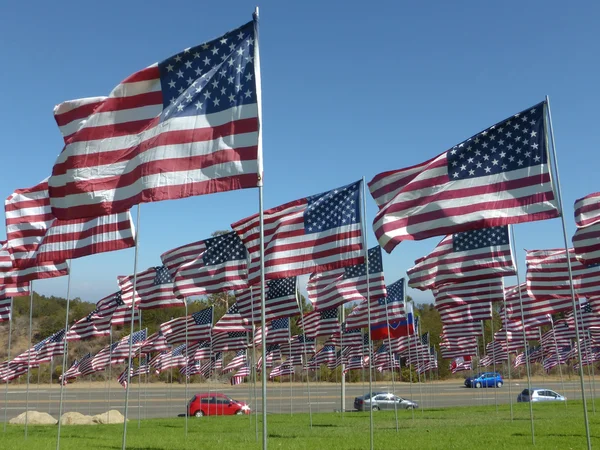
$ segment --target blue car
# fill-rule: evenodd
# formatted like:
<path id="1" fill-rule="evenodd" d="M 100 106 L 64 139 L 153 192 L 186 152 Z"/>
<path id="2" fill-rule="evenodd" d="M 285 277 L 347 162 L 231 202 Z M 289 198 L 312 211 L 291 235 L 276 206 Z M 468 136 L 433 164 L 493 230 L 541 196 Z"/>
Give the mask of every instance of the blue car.
<path id="1" fill-rule="evenodd" d="M 502 387 L 503 383 L 503 378 L 499 373 L 495 372 L 486 372 L 484 373 L 479 373 L 474 377 L 470 377 L 466 379 L 464 383 L 466 387 L 471 388 L 494 387 L 498 388 Z"/>

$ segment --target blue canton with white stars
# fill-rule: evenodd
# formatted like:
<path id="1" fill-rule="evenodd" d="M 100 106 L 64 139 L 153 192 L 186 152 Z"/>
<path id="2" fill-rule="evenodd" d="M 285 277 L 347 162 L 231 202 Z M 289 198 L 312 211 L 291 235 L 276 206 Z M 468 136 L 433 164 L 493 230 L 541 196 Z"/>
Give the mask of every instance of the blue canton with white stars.
<path id="1" fill-rule="evenodd" d="M 133 339 L 133 344 L 137 344 L 146 340 L 147 336 L 147 329 L 145 329 L 134 333 L 133 336 L 132 341 Z"/>
<path id="2" fill-rule="evenodd" d="M 156 274 L 153 282 L 154 286 L 170 283 L 173 281 L 170 274 L 169 273 L 165 265 L 161 266 L 155 267 Z"/>
<path id="3" fill-rule="evenodd" d="M 186 344 L 183 344 L 173 349 L 171 353 L 171 356 L 181 356 L 183 353 L 186 347 Z"/>
<path id="4" fill-rule="evenodd" d="M 361 181 L 327 192 L 309 197 L 307 199 L 308 206 L 304 212 L 304 230 L 306 234 L 321 232 L 340 227 L 360 223 L 360 201 L 359 203 Z"/>
<path id="5" fill-rule="evenodd" d="M 116 306 L 121 306 L 125 305 L 125 304 L 122 298 L 122 291 L 120 291 L 115 294 L 114 299 Z"/>
<path id="6" fill-rule="evenodd" d="M 192 314 L 192 317 L 195 323 L 195 324 L 200 325 L 212 324 L 213 316 L 213 308 L 211 307 L 198 312 Z"/>
<path id="7" fill-rule="evenodd" d="M 369 272 L 370 275 L 379 273 L 383 272 L 383 268 L 381 252 L 381 246 L 377 246 L 372 248 L 368 250 Z M 349 266 L 344 269 L 344 273 L 343 278 L 348 279 L 353 278 L 357 278 L 366 275 L 366 264 L 359 264 L 357 265 Z"/>
<path id="8" fill-rule="evenodd" d="M 385 287 L 387 291 L 387 297 L 378 299 L 379 305 L 383 305 L 392 303 L 396 302 L 400 302 L 404 303 L 404 278 L 402 278 L 397 281 Z"/>
<path id="9" fill-rule="evenodd" d="M 253 21 L 218 38 L 195 47 L 189 48 L 158 64 L 163 98 L 163 109 L 160 120 L 164 121 L 173 117 L 202 115 L 216 113 L 233 107 L 257 102 L 254 62 L 254 51 L 255 39 Z"/>
<path id="10" fill-rule="evenodd" d="M 289 318 L 278 318 L 280 319 L 276 319 L 271 322 L 271 329 L 273 330 L 288 329 L 289 327 Z"/>
<path id="11" fill-rule="evenodd" d="M 242 241 L 235 231 L 223 235 L 217 236 L 213 238 L 205 240 L 205 245 L 207 249 L 202 256 L 203 261 L 205 265 L 213 265 L 222 264 L 228 261 L 243 260 L 247 258 L 247 251 Z"/>
<path id="12" fill-rule="evenodd" d="M 322 349 L 321 351 L 324 352 L 335 352 L 335 346 L 333 345 L 325 345 Z"/>
<path id="13" fill-rule="evenodd" d="M 296 277 L 290 277 L 288 278 L 274 279 L 267 281 L 268 291 L 266 296 L 266 300 L 270 300 L 295 294 L 296 290 Z"/>
<path id="14" fill-rule="evenodd" d="M 239 308 L 237 304 L 238 303 L 235 303 L 228 309 L 227 314 L 239 314 Z"/>
<path id="15" fill-rule="evenodd" d="M 333 308 L 335 309 L 324 310 L 320 311 L 320 319 L 323 320 L 332 319 L 336 319 L 337 321 L 338 313 L 338 308 Z"/>
<path id="16" fill-rule="evenodd" d="M 522 169 L 547 163 L 547 157 L 544 128 L 544 102 L 537 105 L 495 125 L 472 137 L 447 151 L 448 176 L 450 180 L 462 180 L 474 178 Z"/>
<path id="17" fill-rule="evenodd" d="M 452 234 L 452 239 L 453 249 L 455 252 L 472 250 L 495 246 L 508 245 L 509 241 L 508 226 L 496 226 L 498 227 L 485 228 Z"/>
<path id="18" fill-rule="evenodd" d="M 270 353 L 279 350 L 280 348 L 279 344 L 270 344 L 272 345 L 268 345 L 266 349 L 266 353 Z"/>
<path id="19" fill-rule="evenodd" d="M 235 332 L 228 332 L 228 337 L 233 339 L 236 338 L 245 338 L 247 337 L 247 333 L 245 332 L 237 331 Z"/>

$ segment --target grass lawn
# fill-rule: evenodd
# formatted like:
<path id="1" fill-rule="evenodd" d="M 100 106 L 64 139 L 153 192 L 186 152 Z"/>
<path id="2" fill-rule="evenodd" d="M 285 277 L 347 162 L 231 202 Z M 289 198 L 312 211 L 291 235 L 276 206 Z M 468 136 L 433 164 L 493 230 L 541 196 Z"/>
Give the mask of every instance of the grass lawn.
<path id="1" fill-rule="evenodd" d="M 510 419 L 509 405 L 493 406 L 449 408 L 413 412 L 399 410 L 399 429 L 397 433 L 394 412 L 374 412 L 375 438 L 375 449 L 413 448 L 500 449 L 536 448 L 541 449 L 586 449 L 585 432 L 581 402 L 570 401 L 567 408 L 562 404 L 534 404 L 535 434 L 536 446 L 532 445 L 528 404 L 514 404 L 514 420 Z M 262 449 L 262 430 L 259 416 L 258 442 L 256 438 L 254 417 L 244 416 L 189 418 L 187 440 L 184 435 L 184 418 L 143 420 L 139 429 L 137 419 L 129 422 L 127 448 L 152 450 L 193 449 Z M 343 414 L 329 413 L 313 414 L 313 426 L 310 430 L 308 414 L 272 415 L 268 416 L 269 448 L 296 449 L 369 449 L 369 413 L 354 413 Z M 121 449 L 123 425 L 99 425 L 95 426 L 63 426 L 61 432 L 61 450 Z M 57 426 L 30 426 L 28 440 L 24 441 L 24 426 L 8 425 L 6 434 L 0 435 L 0 449 L 32 449 L 36 450 L 55 449 Z M 593 447 L 600 448 L 600 411 L 595 415 L 590 411 L 589 416 Z"/>

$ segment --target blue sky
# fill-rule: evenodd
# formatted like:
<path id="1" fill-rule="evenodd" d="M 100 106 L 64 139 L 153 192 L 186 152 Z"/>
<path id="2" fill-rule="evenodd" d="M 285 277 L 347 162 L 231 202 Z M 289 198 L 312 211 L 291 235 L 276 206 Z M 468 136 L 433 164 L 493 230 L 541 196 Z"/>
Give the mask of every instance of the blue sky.
<path id="1" fill-rule="evenodd" d="M 600 137 L 595 110 L 600 102 L 597 22 L 600 6 L 594 2 L 571 4 L 557 1 L 507 2 L 351 2 L 273 2 L 261 2 L 261 57 L 265 175 L 264 201 L 267 208 L 346 184 L 365 176 L 367 181 L 381 171 L 406 167 L 431 158 L 482 129 L 540 101 L 548 94 L 551 99 L 569 237 L 575 231 L 571 207 L 575 199 L 597 191 L 598 144 Z M 69 99 L 105 95 L 126 76 L 185 48 L 202 43 L 250 20 L 255 3 L 245 1 L 207 2 L 104 1 L 51 3 L 36 1 L 4 5 L 0 23 L 4 38 L 0 51 L 3 69 L 0 73 L 3 171 L 0 192 L 5 198 L 17 188 L 29 187 L 49 175 L 62 141 L 52 116 L 53 105 Z M 139 271 L 160 263 L 159 254 L 174 247 L 206 237 L 257 211 L 258 199 L 255 189 L 141 205 Z M 74 260 L 72 266 L 72 295 L 93 302 L 117 289 L 116 277 L 133 272 L 133 249 Z M 520 266 L 524 266 L 523 248 L 549 248 L 563 245 L 559 219 L 516 226 L 515 230 Z M 388 283 L 404 275 L 415 259 L 431 251 L 439 238 L 403 243 L 383 259 Z M 36 281 L 35 290 L 48 295 L 65 296 L 67 279 Z M 370 224 L 377 208 L 369 196 L 367 210 Z M 429 293 L 408 292 L 419 301 L 431 300 Z M 376 242 L 370 229 L 370 246 Z"/>

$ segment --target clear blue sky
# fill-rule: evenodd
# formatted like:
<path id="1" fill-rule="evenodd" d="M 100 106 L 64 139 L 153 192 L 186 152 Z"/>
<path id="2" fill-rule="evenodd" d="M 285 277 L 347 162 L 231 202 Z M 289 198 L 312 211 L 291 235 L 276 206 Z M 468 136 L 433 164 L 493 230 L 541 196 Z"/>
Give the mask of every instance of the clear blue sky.
<path id="1" fill-rule="evenodd" d="M 387 170 L 409 166 L 427 160 L 486 127 L 542 100 L 550 94 L 569 233 L 574 233 L 573 200 L 600 189 L 598 174 L 600 131 L 596 121 L 600 100 L 598 23 L 599 3 L 551 1 L 461 2 L 317 2 L 261 2 L 261 55 L 263 87 L 265 182 L 264 198 L 266 208 L 330 189 Z M 62 141 L 52 115 L 53 105 L 72 98 L 106 95 L 126 76 L 185 48 L 204 42 L 250 20 L 255 3 L 246 1 L 208 2 L 193 1 L 161 2 L 153 1 L 49 2 L 35 1 L 5 4 L 0 20 L 3 39 L 0 50 L 3 69 L 0 73 L 3 172 L 0 182 L 0 192 L 4 198 L 17 188 L 29 187 L 49 175 Z M 203 238 L 257 211 L 257 191 L 250 190 L 141 205 L 140 270 L 159 264 L 162 251 Z M 93 302 L 117 289 L 116 276 L 133 273 L 133 249 L 73 260 L 71 294 Z M 523 270 L 523 248 L 548 248 L 562 245 L 560 222 L 555 220 L 516 226 L 520 265 Z M 423 242 L 404 242 L 383 259 L 388 283 L 404 275 L 415 259 L 429 252 L 440 239 L 435 238 Z M 67 277 L 36 282 L 35 289 L 43 294 L 66 295 Z M 369 196 L 368 211 L 370 224 L 377 208 Z M 430 294 L 409 291 L 418 300 L 431 300 Z M 371 246 L 376 242 L 370 231 Z"/>

